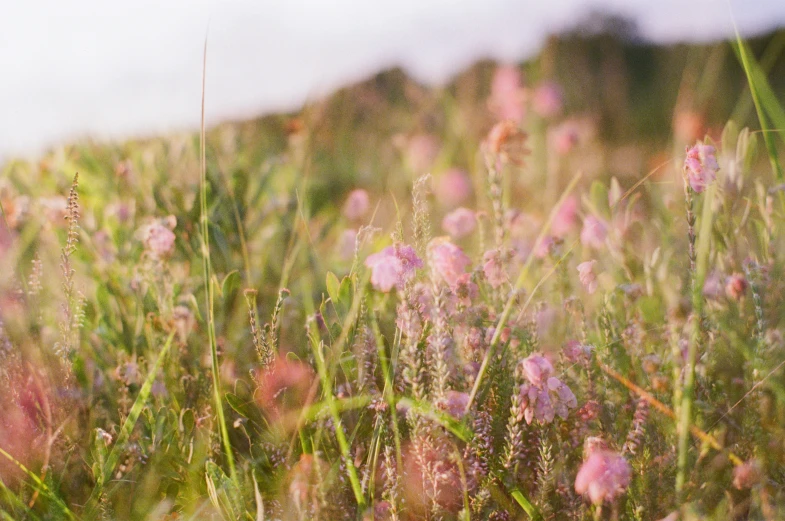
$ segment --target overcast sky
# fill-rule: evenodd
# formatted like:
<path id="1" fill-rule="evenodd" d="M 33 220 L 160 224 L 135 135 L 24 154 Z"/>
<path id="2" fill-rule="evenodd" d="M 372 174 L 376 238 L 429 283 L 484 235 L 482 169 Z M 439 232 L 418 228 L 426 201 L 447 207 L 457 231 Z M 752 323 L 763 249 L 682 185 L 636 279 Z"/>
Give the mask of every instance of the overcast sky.
<path id="1" fill-rule="evenodd" d="M 710 40 L 733 35 L 732 18 L 746 35 L 785 25 L 785 0 L 516 0 L 259 0 L 138 0 L 123 3 L 114 0 L 2 1 L 0 12 L 0 158 L 35 152 L 62 141 L 86 136 L 109 139 L 194 128 L 198 125 L 203 42 L 208 33 L 207 111 L 209 123 L 296 108 L 308 98 L 318 96 L 392 66 L 401 65 L 422 82 L 441 83 L 477 59 L 490 57 L 505 61 L 521 60 L 535 53 L 548 34 L 571 26 L 595 9 L 633 17 L 645 39 L 660 42 Z"/>

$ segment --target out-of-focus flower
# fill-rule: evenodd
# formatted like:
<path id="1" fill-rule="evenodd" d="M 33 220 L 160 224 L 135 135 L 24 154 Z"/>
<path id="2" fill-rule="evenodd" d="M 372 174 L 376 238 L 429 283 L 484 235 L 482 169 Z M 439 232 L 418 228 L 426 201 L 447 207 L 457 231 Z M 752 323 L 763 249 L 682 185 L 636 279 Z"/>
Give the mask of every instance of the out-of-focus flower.
<path id="1" fill-rule="evenodd" d="M 744 294 L 748 286 L 746 278 L 741 273 L 735 273 L 726 278 L 725 292 L 728 297 L 734 300 L 739 300 Z"/>
<path id="2" fill-rule="evenodd" d="M 466 236 L 473 232 L 476 227 L 477 223 L 476 213 L 468 208 L 460 207 L 446 215 L 442 222 L 443 229 L 449 233 L 453 238 L 458 239 Z"/>
<path id="3" fill-rule="evenodd" d="M 310 398 L 309 394 L 314 380 L 314 373 L 310 366 L 304 363 L 289 359 L 284 356 L 278 356 L 270 365 L 258 371 L 256 375 L 257 389 L 255 394 L 256 402 L 270 420 L 275 421 L 283 419 L 285 415 L 298 410 L 307 405 Z"/>
<path id="4" fill-rule="evenodd" d="M 704 282 L 703 291 L 703 295 L 707 298 L 711 299 L 715 299 L 719 297 L 722 293 L 722 287 L 719 273 L 716 271 L 711 271 L 705 278 Z"/>
<path id="5" fill-rule="evenodd" d="M 493 250 L 485 251 L 483 258 L 483 271 L 488 282 L 494 289 L 498 288 L 507 282 L 508 278 L 501 257 L 501 252 L 497 249 Z"/>
<path id="6" fill-rule="evenodd" d="M 50 402 L 50 391 L 44 389 L 31 377 L 18 374 L 5 381 L 0 391 L 0 447 L 21 463 L 29 467 L 39 458 L 45 441 L 45 433 L 40 427 L 43 423 L 43 412 Z M 6 484 L 23 475 L 18 466 L 0 455 L 0 477 Z"/>
<path id="7" fill-rule="evenodd" d="M 143 227 L 142 232 L 142 240 L 146 251 L 153 259 L 161 259 L 169 257 L 173 253 L 176 237 L 171 229 L 160 222 L 156 221 Z"/>
<path id="8" fill-rule="evenodd" d="M 455 207 L 465 202 L 472 195 L 472 186 L 470 178 L 466 172 L 458 168 L 454 168 L 446 171 L 437 177 L 434 189 L 435 196 L 438 202 L 444 206 L 450 208 Z"/>
<path id="9" fill-rule="evenodd" d="M 457 286 L 459 279 L 464 273 L 471 262 L 468 256 L 464 253 L 462 249 L 445 238 L 434 238 L 428 245 L 428 261 L 436 276 L 453 289 Z"/>
<path id="10" fill-rule="evenodd" d="M 760 482 L 762 474 L 761 472 L 760 465 L 756 460 L 750 460 L 733 468 L 733 486 L 739 490 L 751 488 Z"/>
<path id="11" fill-rule="evenodd" d="M 299 460 L 291 469 L 288 476 L 289 486 L 289 498 L 296 505 L 297 509 L 303 510 L 317 500 L 317 495 L 318 487 L 323 484 L 323 478 L 329 474 L 329 465 L 317 455 L 313 454 L 302 454 Z"/>
<path id="12" fill-rule="evenodd" d="M 483 145 L 486 155 L 489 156 L 488 160 L 504 163 L 511 163 L 519 165 L 523 165 L 524 157 L 530 153 L 526 146 L 527 134 L 518 127 L 515 122 L 507 119 L 496 124 L 490 131 Z"/>
<path id="13" fill-rule="evenodd" d="M 570 409 L 577 408 L 577 399 L 570 389 L 556 377 L 551 376 L 553 372 L 553 366 L 546 358 L 538 354 L 532 354 L 522 362 L 523 374 L 528 382 L 521 385 L 520 390 L 521 408 L 525 421 L 530 424 L 535 419 L 541 423 L 551 423 L 556 415 L 566 419 Z"/>
<path id="14" fill-rule="evenodd" d="M 577 267 L 579 274 L 579 278 L 581 283 L 589 294 L 593 294 L 597 290 L 598 284 L 596 275 L 594 271 L 594 267 L 597 262 L 596 260 L 591 260 L 579 264 Z"/>
<path id="15" fill-rule="evenodd" d="M 521 83 L 521 77 L 519 69 L 515 66 L 511 65 L 504 65 L 496 68 L 491 84 L 491 93 L 488 103 L 490 109 L 499 120 L 509 120 L 519 123 L 523 120 L 525 113 L 524 98 Z"/>
<path id="16" fill-rule="evenodd" d="M 608 232 L 608 226 L 604 221 L 593 215 L 589 215 L 584 220 L 583 228 L 581 232 L 580 238 L 583 245 L 592 247 L 599 250 L 605 243 Z"/>
<path id="17" fill-rule="evenodd" d="M 350 192 L 343 206 L 342 212 L 345 217 L 351 221 L 357 221 L 365 217 L 370 209 L 370 200 L 368 192 L 363 189 L 355 189 Z"/>
<path id="18" fill-rule="evenodd" d="M 349 260 L 353 258 L 357 242 L 357 238 L 358 234 L 356 229 L 346 229 L 341 234 L 337 242 L 337 247 L 339 255 L 342 260 Z"/>
<path id="19" fill-rule="evenodd" d="M 532 98 L 532 108 L 541 118 L 551 118 L 561 113 L 563 106 L 563 93 L 561 88 L 556 82 L 543 82 L 535 89 Z"/>
<path id="20" fill-rule="evenodd" d="M 403 447 L 403 473 L 402 477 L 403 493 L 407 505 L 411 510 L 413 519 L 421 519 L 426 518 L 432 507 L 434 501 L 442 510 L 455 514 L 462 505 L 462 493 L 460 471 L 450 456 L 449 448 L 436 446 L 439 440 L 416 438 Z"/>
<path id="21" fill-rule="evenodd" d="M 406 156 L 411 169 L 418 174 L 426 173 L 432 166 L 439 152 L 440 145 L 436 137 L 429 134 L 416 134 L 410 138 L 406 144 Z"/>
<path id="22" fill-rule="evenodd" d="M 553 150 L 558 154 L 563 155 L 567 154 L 578 144 L 580 135 L 578 126 L 574 123 L 570 121 L 566 121 L 553 129 L 549 132 L 549 141 Z"/>
<path id="23" fill-rule="evenodd" d="M 405 282 L 413 277 L 415 269 L 420 268 L 423 264 L 412 247 L 402 244 L 397 244 L 389 247 L 377 253 L 368 256 L 365 261 L 365 265 L 372 269 L 371 282 L 375 289 L 385 292 L 389 292 L 394 287 L 402 289 Z"/>
<path id="24" fill-rule="evenodd" d="M 556 236 L 563 237 L 576 227 L 578 215 L 578 199 L 574 196 L 568 196 L 559 207 L 551 224 L 551 232 Z"/>
<path id="25" fill-rule="evenodd" d="M 443 402 L 441 405 L 446 412 L 458 420 L 464 416 L 466 406 L 469 400 L 469 395 L 466 393 L 453 390 L 447 391 Z"/>
<path id="26" fill-rule="evenodd" d="M 686 156 L 684 164 L 684 171 L 687 179 L 692 189 L 697 193 L 703 192 L 707 186 L 715 180 L 719 167 L 715 154 L 715 147 L 699 142 L 692 147 L 688 147 L 686 151 Z"/>
<path id="27" fill-rule="evenodd" d="M 471 280 L 471 273 L 464 273 L 459 276 L 453 291 L 458 300 L 458 303 L 464 306 L 470 306 L 477 297 L 479 293 L 479 289 L 475 283 Z"/>
<path id="28" fill-rule="evenodd" d="M 578 494 L 587 495 L 593 504 L 600 505 L 605 501 L 612 502 L 626 490 L 630 483 L 632 475 L 631 467 L 625 458 L 616 452 L 602 448 L 597 448 L 589 452 L 576 477 L 575 489 Z"/>

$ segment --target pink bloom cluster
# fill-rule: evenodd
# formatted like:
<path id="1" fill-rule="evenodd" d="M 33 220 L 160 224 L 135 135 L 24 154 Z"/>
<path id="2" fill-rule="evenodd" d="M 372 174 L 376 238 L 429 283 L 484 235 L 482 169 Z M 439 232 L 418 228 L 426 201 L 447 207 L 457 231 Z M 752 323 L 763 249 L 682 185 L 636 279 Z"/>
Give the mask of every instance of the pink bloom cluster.
<path id="1" fill-rule="evenodd" d="M 524 102 L 520 73 L 517 67 L 512 65 L 499 66 L 495 71 L 491 84 L 491 92 L 489 100 L 489 107 L 499 120 L 511 120 L 519 124 L 523 119 L 525 114 Z"/>
<path id="2" fill-rule="evenodd" d="M 154 222 L 144 227 L 142 231 L 142 238 L 145 249 L 151 257 L 158 259 L 168 257 L 174 251 L 175 235 L 170 229 L 159 222 Z"/>
<path id="3" fill-rule="evenodd" d="M 342 210 L 343 215 L 348 219 L 352 221 L 356 221 L 362 219 L 367 214 L 370 209 L 370 200 L 368 192 L 363 189 L 356 189 L 349 193 Z"/>
<path id="4" fill-rule="evenodd" d="M 715 180 L 719 166 L 715 154 L 715 147 L 699 142 L 692 147 L 688 147 L 686 151 L 686 156 L 684 164 L 684 171 L 691 188 L 697 193 L 703 192 L 707 186 Z"/>
<path id="5" fill-rule="evenodd" d="M 597 278 L 594 270 L 594 266 L 597 262 L 596 260 L 592 260 L 581 263 L 577 267 L 579 274 L 579 278 L 581 283 L 589 294 L 593 294 L 597 290 L 598 284 Z"/>
<path id="6" fill-rule="evenodd" d="M 520 386 L 521 407 L 526 422 L 530 424 L 535 419 L 541 423 L 551 423 L 557 414 L 562 418 L 566 418 L 570 409 L 578 407 L 576 397 L 568 387 L 556 377 L 552 376 L 554 369 L 550 362 L 544 357 L 538 354 L 533 354 L 522 361 L 523 374 L 529 382 Z"/>
<path id="7" fill-rule="evenodd" d="M 593 504 L 599 505 L 606 501 L 611 502 L 625 491 L 630 483 L 632 475 L 631 467 L 625 458 L 619 454 L 606 448 L 601 444 L 595 447 L 588 446 L 588 455 L 576 476 L 575 489 L 578 494 L 587 495 Z"/>
<path id="8" fill-rule="evenodd" d="M 507 282 L 508 278 L 502 260 L 500 251 L 498 249 L 486 251 L 483 257 L 483 271 L 488 282 L 495 290 Z"/>
<path id="9" fill-rule="evenodd" d="M 450 234 L 454 239 L 459 239 L 468 235 L 473 232 L 477 224 L 477 218 L 475 212 L 464 207 L 460 207 L 446 215 L 442 222 L 442 228 Z"/>
<path id="10" fill-rule="evenodd" d="M 608 233 L 608 226 L 605 221 L 593 215 L 590 215 L 585 218 L 583 228 L 580 237 L 582 244 L 599 250 L 605 243 Z"/>
<path id="11" fill-rule="evenodd" d="M 402 289 L 405 282 L 413 277 L 415 269 L 423 267 L 423 263 L 411 246 L 396 244 L 374 254 L 368 256 L 365 261 L 365 265 L 372 270 L 371 277 L 371 282 L 375 289 L 388 293 L 394 287 Z"/>
<path id="12" fill-rule="evenodd" d="M 469 258 L 460 248 L 445 238 L 437 238 L 432 240 L 428 247 L 428 255 L 429 263 L 437 276 L 446 283 L 451 289 L 455 289 L 463 279 L 461 279 L 471 262 Z"/>
<path id="13" fill-rule="evenodd" d="M 472 194 L 472 186 L 471 181 L 467 173 L 460 169 L 456 168 L 452 168 L 439 175 L 435 183 L 434 193 L 439 203 L 446 207 L 455 207 L 466 201 Z"/>

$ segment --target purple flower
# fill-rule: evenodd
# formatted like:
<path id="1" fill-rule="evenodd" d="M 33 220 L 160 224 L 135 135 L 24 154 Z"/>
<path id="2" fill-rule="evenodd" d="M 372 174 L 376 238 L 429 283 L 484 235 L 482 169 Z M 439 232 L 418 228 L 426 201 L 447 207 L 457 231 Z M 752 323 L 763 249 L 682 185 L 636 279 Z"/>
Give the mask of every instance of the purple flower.
<path id="1" fill-rule="evenodd" d="M 582 465 L 576 477 L 575 489 L 578 494 L 587 495 L 593 504 L 599 505 L 606 501 L 610 502 L 623 493 L 629 485 L 632 474 L 631 467 L 624 457 L 613 451 L 597 448 L 592 451 Z"/>
<path id="2" fill-rule="evenodd" d="M 477 220 L 476 213 L 468 208 L 460 207 L 446 215 L 442 222 L 443 229 L 449 233 L 454 239 L 459 239 L 468 235 L 476 228 Z"/>
<path id="3" fill-rule="evenodd" d="M 715 147 L 698 142 L 692 147 L 688 147 L 686 151 L 686 156 L 684 164 L 684 171 L 691 188 L 697 193 L 703 192 L 707 186 L 715 180 L 719 166 L 715 156 Z"/>
<path id="4" fill-rule="evenodd" d="M 525 377 L 535 386 L 542 386 L 553 373 L 554 370 L 552 365 L 548 359 L 538 354 L 533 354 L 523 360 L 522 365 Z"/>
<path id="5" fill-rule="evenodd" d="M 556 116 L 562 111 L 563 103 L 563 96 L 561 87 L 556 82 L 542 82 L 534 91 L 532 101 L 532 106 L 535 112 L 540 116 L 544 118 L 550 118 Z"/>
<path id="6" fill-rule="evenodd" d="M 460 278 L 464 273 L 471 262 L 468 256 L 458 247 L 445 238 L 437 238 L 432 240 L 428 247 L 428 252 L 429 262 L 437 277 L 444 281 L 452 288 L 457 287 Z"/>
<path id="7" fill-rule="evenodd" d="M 598 249 L 604 245 L 608 232 L 608 226 L 604 221 L 592 215 L 588 215 L 584 220 L 584 224 L 580 237 L 582 244 Z"/>
<path id="8" fill-rule="evenodd" d="M 525 420 L 529 423 L 536 419 L 539 423 L 551 423 L 557 415 L 562 418 L 568 417 L 569 409 L 577 408 L 577 399 L 570 389 L 557 378 L 552 376 L 553 372 L 553 366 L 546 358 L 538 354 L 532 354 L 522 362 L 523 374 L 529 382 L 520 386 L 521 409 Z"/>
<path id="9" fill-rule="evenodd" d="M 423 263 L 417 256 L 413 248 L 402 243 L 394 246 L 390 246 L 379 252 L 368 256 L 365 261 L 365 265 L 372 269 L 371 282 L 374 288 L 383 292 L 388 292 L 394 287 L 401 289 L 406 281 L 413 277 L 415 269 L 422 267 Z"/>
<path id="10" fill-rule="evenodd" d="M 342 210 L 344 216 L 351 221 L 356 221 L 362 219 L 367 214 L 370 209 L 370 200 L 368 192 L 363 189 L 356 189 L 349 193 Z"/>
<path id="11" fill-rule="evenodd" d="M 594 266 L 597 262 L 596 260 L 592 260 L 581 263 L 577 267 L 579 274 L 579 278 L 581 283 L 589 294 L 593 294 L 597 290 L 598 284 L 597 278 L 594 272 Z"/>

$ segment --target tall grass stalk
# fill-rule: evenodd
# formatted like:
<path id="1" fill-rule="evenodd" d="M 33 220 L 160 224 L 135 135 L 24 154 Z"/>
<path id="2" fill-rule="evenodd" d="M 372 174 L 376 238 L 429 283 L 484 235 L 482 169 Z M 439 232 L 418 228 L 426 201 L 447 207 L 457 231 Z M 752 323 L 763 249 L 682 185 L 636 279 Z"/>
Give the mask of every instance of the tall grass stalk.
<path id="1" fill-rule="evenodd" d="M 203 58 L 202 91 L 201 100 L 200 149 L 200 208 L 201 246 L 203 273 L 203 280 L 205 288 L 205 306 L 212 371 L 212 377 L 214 400 L 222 442 L 232 481 L 239 486 L 234 459 L 224 412 L 220 380 L 215 327 L 214 304 L 214 287 L 212 281 L 213 274 L 210 256 L 209 235 L 209 222 L 207 198 L 206 132 L 205 117 L 205 95 L 207 48 L 207 39 L 205 39 Z"/>

